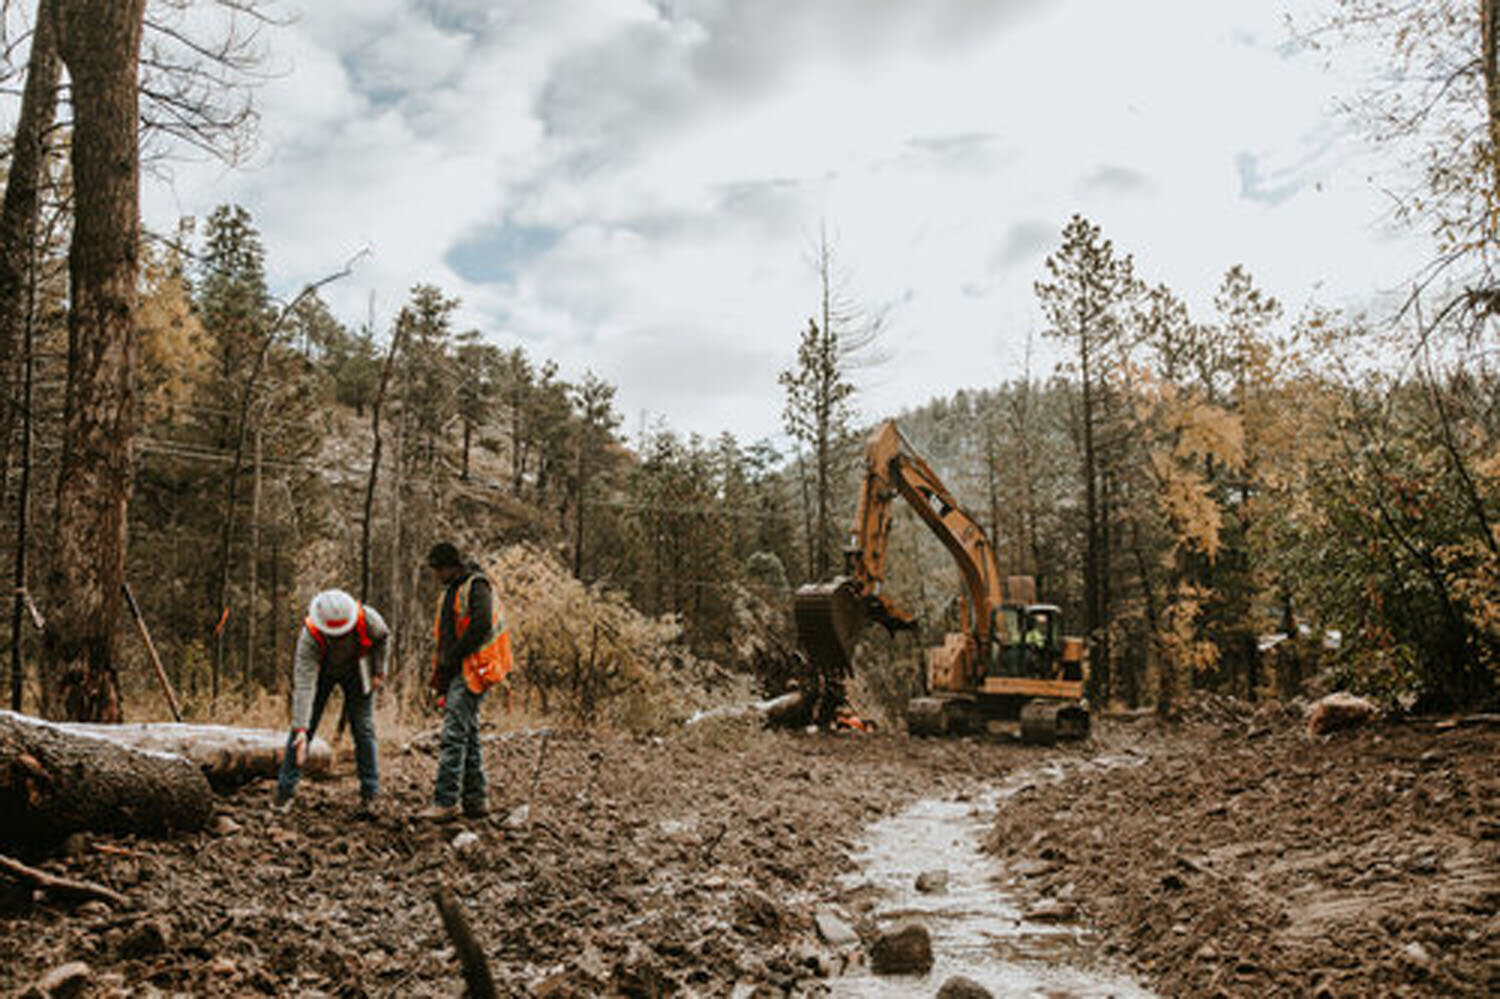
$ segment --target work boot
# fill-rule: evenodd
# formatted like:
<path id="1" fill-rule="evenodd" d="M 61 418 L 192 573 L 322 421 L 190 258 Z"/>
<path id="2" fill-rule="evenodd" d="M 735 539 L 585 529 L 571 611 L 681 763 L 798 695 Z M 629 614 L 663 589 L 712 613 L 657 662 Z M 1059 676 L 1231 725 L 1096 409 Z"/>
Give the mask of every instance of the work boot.
<path id="1" fill-rule="evenodd" d="M 377 799 L 373 796 L 361 796 L 359 804 L 354 813 L 355 819 L 368 820 L 372 820 L 378 818 L 378 811 L 376 803 Z"/>
<path id="2" fill-rule="evenodd" d="M 279 792 L 274 794 L 270 807 L 273 814 L 282 815 L 290 814 L 293 798 L 291 795 L 283 795 Z"/>
<path id="3" fill-rule="evenodd" d="M 486 802 L 482 800 L 474 802 L 465 802 L 462 807 L 463 814 L 466 818 L 477 819 L 481 819 L 489 816 L 489 810 Z"/>
<path id="4" fill-rule="evenodd" d="M 450 821 L 458 817 L 460 812 L 458 805 L 446 805 L 432 804 L 417 812 L 414 817 L 419 820 L 436 822 L 440 823 Z"/>

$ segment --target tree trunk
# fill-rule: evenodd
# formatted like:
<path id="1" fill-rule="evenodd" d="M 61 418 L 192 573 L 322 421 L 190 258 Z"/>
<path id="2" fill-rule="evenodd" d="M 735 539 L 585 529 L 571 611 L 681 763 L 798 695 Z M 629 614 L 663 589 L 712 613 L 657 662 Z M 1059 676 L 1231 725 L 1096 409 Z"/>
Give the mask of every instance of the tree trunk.
<path id="1" fill-rule="evenodd" d="M 246 608 L 246 639 L 243 681 L 247 704 L 255 685 L 257 628 L 257 605 L 259 598 L 259 568 L 260 552 L 264 412 L 255 426 L 250 517 L 250 533 Z"/>
<path id="2" fill-rule="evenodd" d="M 36 255 L 42 189 L 48 174 L 48 133 L 55 119 L 60 71 L 53 14 L 49 0 L 41 0 L 38 5 L 21 106 L 13 137 L 3 204 L 0 208 L 0 377 L 4 400 L 15 397 L 10 384 L 16 370 L 17 349 L 24 318 L 30 313 L 25 302 Z M 0 405 L 0 447 L 8 450 L 16 407 Z"/>
<path id="3" fill-rule="evenodd" d="M 138 136 L 138 60 L 145 0 L 116 0 L 110 4 L 57 0 L 59 52 L 70 76 L 74 118 L 72 167 L 75 189 L 75 224 L 69 252 L 70 297 L 67 393 L 48 592 L 52 601 L 42 654 L 44 707 L 79 720 L 118 721 L 120 714 L 114 631 L 120 618 L 126 542 L 126 514 L 131 486 L 138 344 L 134 323 L 139 259 Z"/>
<path id="4" fill-rule="evenodd" d="M 1481 36 L 1483 71 L 1485 86 L 1490 165 L 1491 230 L 1488 234 L 1491 239 L 1495 238 L 1494 227 L 1494 199 L 1500 196 L 1500 38 L 1500 3 L 1495 0 L 1482 0 L 1482 31 Z"/>
<path id="5" fill-rule="evenodd" d="M 0 825 L 0 844 L 41 847 L 81 830 L 152 835 L 201 829 L 213 813 L 213 795 L 209 782 L 196 764 L 182 757 L 125 748 L 109 741 L 69 732 L 63 727 L 10 712 L 0 712 L 0 811 L 6 818 Z"/>
<path id="6" fill-rule="evenodd" d="M 390 378 L 401 343 L 404 326 L 398 322 L 392 335 L 392 340 L 382 367 L 376 395 L 372 403 L 371 413 L 372 451 L 363 507 L 361 547 L 360 601 L 369 600 L 371 565 L 370 556 L 373 539 L 374 500 L 382 454 L 382 438 L 381 415 Z M 394 583 L 392 589 L 392 601 L 396 600 Z"/>
<path id="7" fill-rule="evenodd" d="M 6 401 L 16 397 L 10 382 L 17 370 L 18 344 L 24 329 L 20 358 L 22 386 L 20 407 L 0 403 L 0 448 L 7 468 L 13 422 L 18 411 L 23 424 L 20 480 L 16 504 L 16 543 L 13 581 L 15 592 L 12 611 L 10 707 L 19 711 L 22 699 L 21 627 L 24 589 L 28 578 L 27 558 L 31 468 L 34 294 L 41 193 L 48 171 L 47 133 L 55 118 L 60 70 L 52 12 L 44 1 L 38 7 L 21 106 L 14 136 L 3 205 L 0 209 L 0 388 Z"/>

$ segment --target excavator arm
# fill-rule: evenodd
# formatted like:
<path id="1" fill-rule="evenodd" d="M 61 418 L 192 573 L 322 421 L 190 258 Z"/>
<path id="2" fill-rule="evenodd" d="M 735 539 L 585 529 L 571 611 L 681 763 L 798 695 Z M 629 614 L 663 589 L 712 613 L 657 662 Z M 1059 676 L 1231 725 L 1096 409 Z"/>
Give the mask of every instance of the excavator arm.
<path id="1" fill-rule="evenodd" d="M 892 631 L 915 627 L 914 617 L 885 593 L 886 559 L 895 497 L 903 497 L 952 555 L 963 580 L 962 629 L 982 649 L 990 638 L 993 611 L 1001 602 L 1001 582 L 994 550 L 982 528 L 959 504 L 925 460 L 906 441 L 893 421 L 885 421 L 870 435 L 865 448 L 865 473 L 845 553 L 845 574 L 829 582 L 804 586 L 795 593 L 794 612 L 800 640 L 816 665 L 841 673 L 847 672 L 854 644 L 866 621 L 874 620 Z"/>

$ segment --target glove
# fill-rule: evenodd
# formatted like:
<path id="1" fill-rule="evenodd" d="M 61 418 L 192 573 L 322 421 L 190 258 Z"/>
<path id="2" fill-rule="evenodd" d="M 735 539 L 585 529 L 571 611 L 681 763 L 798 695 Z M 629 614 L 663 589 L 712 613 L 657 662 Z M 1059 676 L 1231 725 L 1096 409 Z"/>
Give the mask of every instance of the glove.
<path id="1" fill-rule="evenodd" d="M 293 748 L 295 762 L 299 767 L 305 765 L 307 754 L 308 740 L 306 731 L 302 729 L 294 729 Z"/>

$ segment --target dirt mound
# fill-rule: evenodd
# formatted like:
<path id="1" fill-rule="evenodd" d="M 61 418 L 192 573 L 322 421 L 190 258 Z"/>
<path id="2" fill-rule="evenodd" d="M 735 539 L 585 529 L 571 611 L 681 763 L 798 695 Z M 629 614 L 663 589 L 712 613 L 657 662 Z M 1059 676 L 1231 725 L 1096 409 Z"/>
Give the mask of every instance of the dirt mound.
<path id="1" fill-rule="evenodd" d="M 1114 953 L 1147 973 L 1164 995 L 1241 997 L 1492 996 L 1500 989 L 1500 860 L 1496 761 L 1500 735 L 1494 728 L 1440 727 L 1430 722 L 1379 725 L 1318 739 L 1308 736 L 1299 711 L 1276 707 L 1257 710 L 1200 704 L 1197 716 L 1219 719 L 1165 731 L 1149 721 L 1101 737 L 1105 754 L 1066 769 L 1057 782 L 1037 782 L 1015 797 L 1000 815 L 992 846 L 1019 875 L 1013 887 L 1033 897 L 1072 900 L 1109 939 Z"/>

